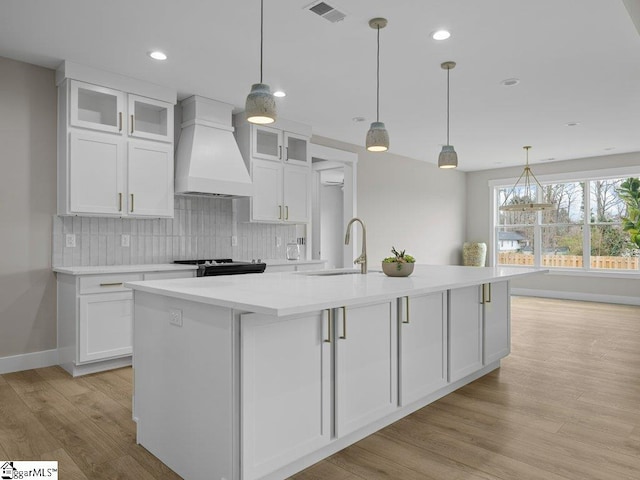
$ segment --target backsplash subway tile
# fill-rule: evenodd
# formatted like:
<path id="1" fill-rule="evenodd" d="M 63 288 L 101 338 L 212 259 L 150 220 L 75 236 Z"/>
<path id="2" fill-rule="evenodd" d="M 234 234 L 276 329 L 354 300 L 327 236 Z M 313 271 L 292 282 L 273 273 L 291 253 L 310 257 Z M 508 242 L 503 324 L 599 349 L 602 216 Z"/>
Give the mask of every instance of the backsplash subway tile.
<path id="1" fill-rule="evenodd" d="M 83 266 L 170 263 L 175 260 L 222 258 L 232 258 L 238 260 L 285 258 L 287 242 L 295 241 L 297 234 L 295 225 L 281 225 L 236 223 L 232 199 L 175 197 L 175 211 L 173 219 L 146 219 L 55 216 L 53 220 L 52 253 L 52 266 Z M 76 247 L 70 248 L 64 245 L 68 233 L 76 234 Z M 122 234 L 130 235 L 129 247 L 122 247 Z M 232 247 L 232 235 L 237 237 L 238 245 Z M 280 245 L 276 245 L 276 238 L 280 238 Z"/>

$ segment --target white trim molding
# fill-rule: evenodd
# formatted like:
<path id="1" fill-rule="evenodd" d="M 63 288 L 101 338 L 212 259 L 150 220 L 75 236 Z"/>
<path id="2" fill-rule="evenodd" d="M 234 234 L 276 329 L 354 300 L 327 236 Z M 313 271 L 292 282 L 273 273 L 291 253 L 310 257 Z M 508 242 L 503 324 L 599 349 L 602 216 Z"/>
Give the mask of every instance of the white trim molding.
<path id="1" fill-rule="evenodd" d="M 640 297 L 585 293 L 568 291 L 546 290 L 519 288 L 512 288 L 510 293 L 514 296 L 525 296 L 551 298 L 569 300 L 585 301 L 601 303 L 607 303 L 629 305 L 640 306 Z"/>
<path id="2" fill-rule="evenodd" d="M 43 351 L 4 357 L 0 358 L 0 374 L 10 373 L 37 368 L 42 368 L 57 365 L 58 363 L 58 353 L 57 349 Z"/>

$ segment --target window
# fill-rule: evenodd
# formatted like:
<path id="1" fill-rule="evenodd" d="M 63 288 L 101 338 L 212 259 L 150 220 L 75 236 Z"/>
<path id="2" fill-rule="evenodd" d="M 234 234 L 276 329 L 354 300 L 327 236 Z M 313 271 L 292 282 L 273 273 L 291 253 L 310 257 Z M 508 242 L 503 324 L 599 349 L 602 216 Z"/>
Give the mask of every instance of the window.
<path id="1" fill-rule="evenodd" d="M 617 192 L 621 183 L 628 177 L 620 178 L 591 178 L 583 180 L 560 182 L 542 182 L 542 188 L 534 187 L 532 193 L 537 198 L 531 199 L 524 198 L 523 189 L 501 186 L 494 186 L 495 209 L 496 213 L 494 223 L 496 264 L 501 265 L 539 266 L 547 268 L 600 271 L 605 270 L 628 271 L 640 271 L 640 252 L 629 240 L 629 234 L 622 229 L 622 221 L 626 214 L 626 205 Z M 540 212 L 524 212 L 502 211 L 498 208 L 503 204 L 522 203 L 532 201 L 556 204 L 554 209 Z"/>

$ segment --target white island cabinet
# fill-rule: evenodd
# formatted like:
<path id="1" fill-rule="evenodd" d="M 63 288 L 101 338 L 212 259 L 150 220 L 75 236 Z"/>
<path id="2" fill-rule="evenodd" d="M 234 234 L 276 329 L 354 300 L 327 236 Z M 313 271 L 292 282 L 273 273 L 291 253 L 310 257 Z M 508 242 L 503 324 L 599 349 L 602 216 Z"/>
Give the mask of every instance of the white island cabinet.
<path id="1" fill-rule="evenodd" d="M 225 277 L 207 277 L 159 282 L 133 282 L 125 284 L 134 289 L 134 408 L 137 420 L 137 441 L 185 479 L 266 480 L 284 479 L 299 471 L 499 367 L 501 358 L 509 352 L 509 278 L 542 272 L 534 269 L 417 266 L 410 278 L 390 278 L 377 271 L 362 275 L 349 270 L 260 274 Z"/>

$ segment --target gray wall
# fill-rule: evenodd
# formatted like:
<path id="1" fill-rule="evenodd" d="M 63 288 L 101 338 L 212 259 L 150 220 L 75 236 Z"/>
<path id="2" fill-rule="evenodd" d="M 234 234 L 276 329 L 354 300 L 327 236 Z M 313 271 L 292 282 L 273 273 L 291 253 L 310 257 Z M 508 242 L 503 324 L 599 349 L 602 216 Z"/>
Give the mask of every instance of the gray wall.
<path id="1" fill-rule="evenodd" d="M 362 147 L 335 141 L 323 137 L 313 136 L 312 143 L 358 153 L 357 176 L 357 214 L 367 225 L 367 245 L 370 268 L 378 268 L 382 259 L 390 255 L 391 246 L 404 249 L 415 257 L 418 263 L 429 264 L 461 264 L 461 251 L 465 236 L 465 216 L 466 200 L 464 172 L 438 169 L 435 165 L 389 153 L 371 153 Z"/>
<path id="2" fill-rule="evenodd" d="M 55 212 L 56 194 L 56 90 L 53 71 L 0 57 L 0 223 L 1 227 L 0 248 L 0 357 L 47 350 L 56 348 L 56 319 L 55 278 L 51 270 L 51 249 L 52 219 Z"/>
<path id="3" fill-rule="evenodd" d="M 640 278 L 608 278 L 604 276 L 579 276 L 553 273 L 549 275 L 528 278 L 513 282 L 513 288 L 531 289 L 540 292 L 554 292 L 558 296 L 565 296 L 568 298 L 605 300 L 607 296 L 614 300 L 632 302 L 634 298 L 640 302 Z M 516 178 L 522 173 L 522 166 L 467 173 L 467 235 L 471 240 L 489 242 L 491 238 L 490 200 L 490 190 L 488 182 L 495 179 Z M 640 153 L 630 153 L 587 158 L 560 162 L 533 164 L 532 171 L 538 176 L 553 174 L 574 173 L 622 167 L 637 167 L 640 172 Z"/>

